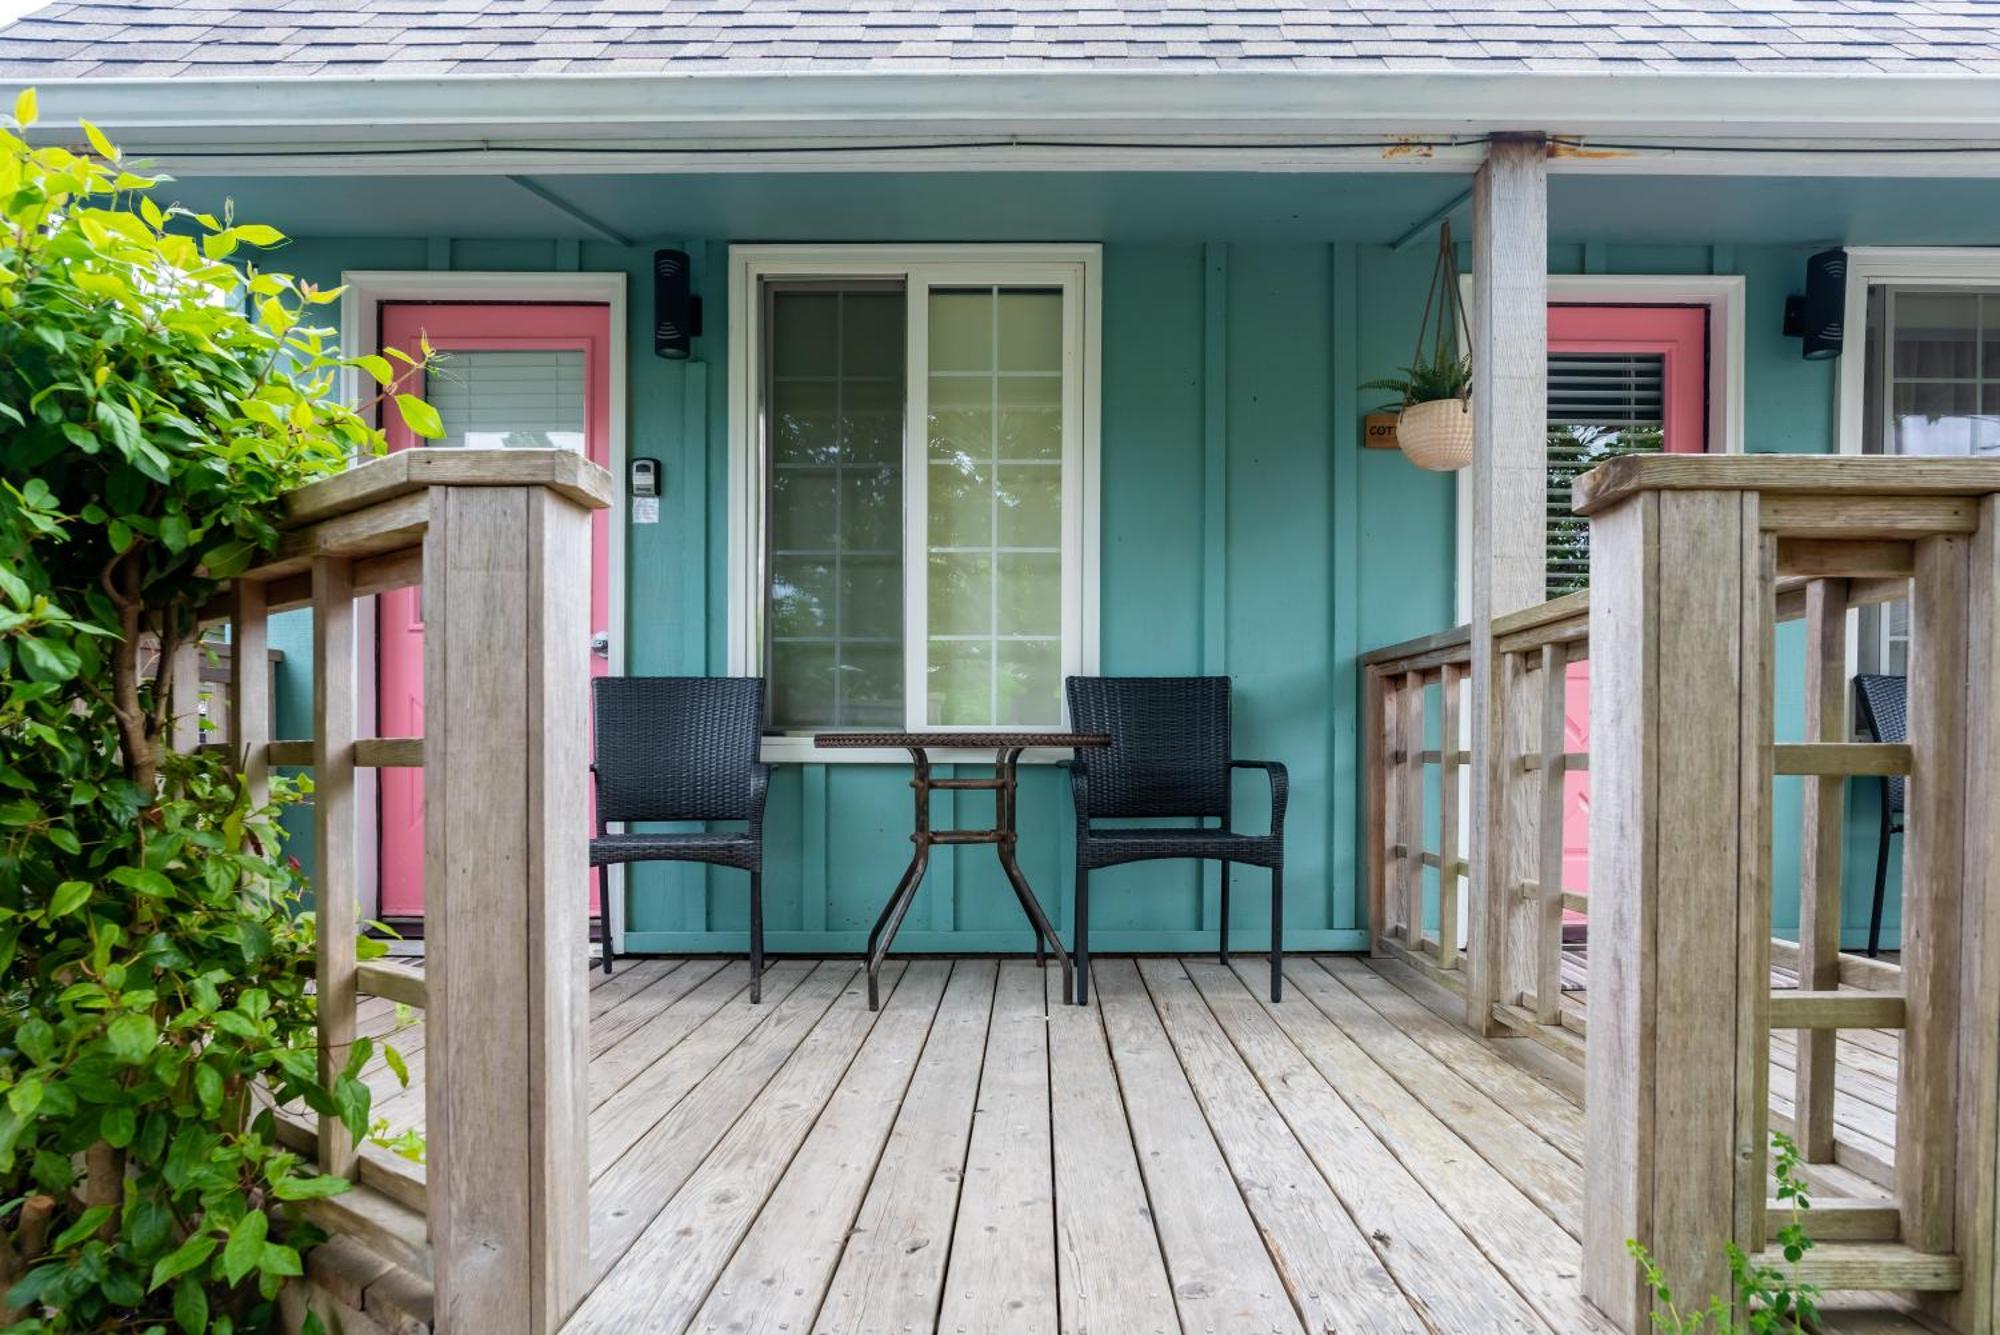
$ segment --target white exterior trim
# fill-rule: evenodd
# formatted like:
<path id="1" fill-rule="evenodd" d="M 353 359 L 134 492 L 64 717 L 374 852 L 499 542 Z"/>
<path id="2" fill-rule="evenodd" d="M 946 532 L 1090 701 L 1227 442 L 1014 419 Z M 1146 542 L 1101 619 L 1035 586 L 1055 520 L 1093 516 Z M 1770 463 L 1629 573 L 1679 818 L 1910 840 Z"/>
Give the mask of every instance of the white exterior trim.
<path id="1" fill-rule="evenodd" d="M 1862 352 L 1866 335 L 1868 289 L 1877 285 L 1934 285 L 1947 288 L 2000 287 L 2000 248 L 1909 247 L 1851 247 L 1847 249 L 1846 297 L 1843 318 L 1843 354 L 1839 360 L 1835 421 L 1838 453 L 1858 454 L 1863 451 L 1866 362 Z"/>
<path id="2" fill-rule="evenodd" d="M 763 320 L 759 289 L 768 279 L 895 278 L 910 283 L 912 318 L 906 331 L 913 357 L 923 338 L 923 306 L 916 295 L 928 285 L 1022 283 L 1061 287 L 1065 292 L 1065 395 L 1064 408 L 1063 633 L 1065 674 L 1094 674 L 1099 661 L 1101 349 L 1101 247 L 1095 244 L 1010 245 L 1006 244 L 849 245 L 741 245 L 731 247 L 729 262 L 727 605 L 728 671 L 737 676 L 762 672 L 765 462 L 760 427 Z M 763 759 L 776 763 L 881 763 L 907 760 L 902 752 L 818 750 L 809 737 L 776 737 L 765 740 Z M 906 683 L 917 678 L 926 612 L 918 581 L 905 580 Z M 928 491 L 919 479 L 905 478 L 905 553 L 924 532 Z M 905 444 L 924 438 L 924 387 L 913 382 L 908 391 Z M 1028 753 L 1027 761 L 1053 760 L 1066 753 Z M 981 757 L 938 751 L 940 762 Z"/>
<path id="3" fill-rule="evenodd" d="M 607 599 L 610 673 L 624 672 L 626 637 L 626 559 L 627 355 L 629 339 L 624 272 L 500 272 L 439 270 L 385 271 L 344 271 L 339 347 L 345 352 L 355 349 L 377 350 L 381 305 L 396 301 L 565 302 L 608 306 L 609 469 L 613 479 L 609 534 Z M 608 930 L 617 948 L 623 946 L 623 868 L 613 867 L 606 879 L 604 901 Z M 374 830 L 362 830 L 363 883 L 373 893 L 379 890 L 379 869 L 372 865 L 379 848 Z M 341 395 L 350 405 L 362 402 L 361 372 L 350 367 L 342 372 Z M 375 673 L 357 662 L 357 680 L 364 684 L 362 709 L 373 711 Z M 372 598 L 364 614 L 366 664 L 374 660 Z M 376 802 L 372 789 L 359 793 L 364 823 L 375 821 Z M 373 786 L 373 770 L 357 775 Z"/>
<path id="4" fill-rule="evenodd" d="M 1705 305 L 1710 311 L 1709 381 L 1707 438 L 1714 453 L 1740 453 L 1744 450 L 1745 334 L 1746 279 L 1741 275 L 1663 275 L 1606 273 L 1549 275 L 1548 296 L 1550 304 Z M 1470 476 L 1464 469 L 1456 477 L 1455 618 L 1462 623 L 1469 616 L 1471 535 Z M 1460 276 L 1462 298 L 1469 314 L 1474 303 L 1472 275 Z"/>
<path id="5" fill-rule="evenodd" d="M 682 171 L 1056 169 L 1473 170 L 1485 154 L 1478 137 L 1492 131 L 1539 131 L 1615 143 L 1616 150 L 1552 158 L 1551 172 L 1693 172 L 1729 175 L 1992 175 L 2000 164 L 2000 81 L 1976 74 L 1899 75 L 1477 71 L 1323 71 L 1091 69 L 970 71 L 596 74 L 542 76 L 81 79 L 39 81 L 46 127 L 90 117 L 129 151 L 186 176 L 263 168 L 324 174 Z M 1907 153 L 1804 154 L 1813 147 L 1910 149 Z M 1982 150 L 1968 157 L 1924 152 L 1941 145 Z M 1405 138 L 1466 141 L 1412 150 Z"/>

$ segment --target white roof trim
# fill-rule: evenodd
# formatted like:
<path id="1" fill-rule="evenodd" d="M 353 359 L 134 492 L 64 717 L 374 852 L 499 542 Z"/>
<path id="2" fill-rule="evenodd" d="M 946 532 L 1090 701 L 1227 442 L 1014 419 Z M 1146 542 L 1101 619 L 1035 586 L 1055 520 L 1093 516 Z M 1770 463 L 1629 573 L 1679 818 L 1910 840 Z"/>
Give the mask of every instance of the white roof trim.
<path id="1" fill-rule="evenodd" d="M 284 164 L 291 170 L 617 172 L 675 167 L 736 170 L 867 168 L 1003 165 L 1013 170 L 1089 166 L 1176 170 L 1193 164 L 1131 151 L 1153 147 L 1225 156 L 1236 166 L 1277 170 L 1418 166 L 1464 170 L 1480 150 L 1383 146 L 1398 139 L 1445 139 L 1504 131 L 1540 131 L 1597 142 L 1678 145 L 1668 171 L 1771 171 L 1762 154 L 1727 150 L 1949 146 L 2000 149 L 2000 78 L 1948 75 L 1674 74 L 1226 71 L 1088 71 L 1059 72 L 562 75 L 533 77 L 73 80 L 40 83 L 45 127 L 89 117 L 124 145 L 185 173 Z M 1819 164 L 1860 163 L 1870 173 L 1991 174 L 1999 158 L 1955 163 L 1950 154 L 1820 155 Z M 1555 170 L 1661 169 L 1659 155 L 1557 157 Z M 636 155 L 577 153 L 587 147 L 641 149 Z"/>

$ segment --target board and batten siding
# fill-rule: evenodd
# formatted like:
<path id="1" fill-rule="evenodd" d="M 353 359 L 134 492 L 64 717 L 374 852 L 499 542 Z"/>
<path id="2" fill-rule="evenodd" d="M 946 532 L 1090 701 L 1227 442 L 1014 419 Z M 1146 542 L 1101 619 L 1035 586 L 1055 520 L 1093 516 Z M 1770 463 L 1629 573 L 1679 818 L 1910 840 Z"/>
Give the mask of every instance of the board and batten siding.
<path id="1" fill-rule="evenodd" d="M 1365 944 L 1356 857 L 1355 652 L 1446 626 L 1452 610 L 1452 481 L 1360 444 L 1360 416 L 1384 397 L 1356 387 L 1407 363 L 1432 257 L 1425 249 L 1222 238 L 1211 242 L 1105 243 L 1103 273 L 1101 668 L 1109 674 L 1227 673 L 1235 679 L 1237 754 L 1285 761 L 1293 777 L 1288 829 L 1288 946 L 1356 950 Z M 720 673 L 726 665 L 726 242 L 689 240 L 707 320 L 693 362 L 665 362 L 651 355 L 647 251 L 596 244 L 418 239 L 299 240 L 283 256 L 297 274 L 331 285 L 343 269 L 622 270 L 630 276 L 627 455 L 659 458 L 663 475 L 662 522 L 628 529 L 626 671 L 637 674 Z M 908 768 L 834 763 L 779 766 L 767 806 L 766 926 L 772 951 L 856 951 L 909 856 Z M 1551 272 L 1737 272 L 1747 276 L 1746 435 L 1753 451 L 1815 452 L 1831 446 L 1831 373 L 1779 334 L 1782 300 L 1803 274 L 1802 248 L 1555 245 Z M 1195 950 L 1214 942 L 1216 874 L 1185 863 L 1111 868 L 1092 877 L 1093 940 L 1100 950 Z M 909 950 L 1027 951 L 1033 943 L 989 848 L 940 849 L 898 942 Z M 654 863 L 630 869 L 627 949 L 644 952 L 740 951 L 748 912 L 741 874 Z M 1063 933 L 1069 932 L 1073 833 L 1066 775 L 1037 766 L 1023 777 L 1021 864 Z M 1851 795 L 1846 920 L 1850 942 L 1865 930 L 1875 822 L 1872 789 L 1857 783 Z M 1777 781 L 1777 928 L 1796 922 L 1798 781 Z M 1232 941 L 1251 949 L 1265 938 L 1264 873 L 1238 870 Z M 991 808 L 989 794 L 937 794 L 934 819 L 976 825 Z M 1800 690 L 1781 661 L 1778 712 L 1781 739 L 1803 729 Z M 1252 773 L 1238 791 L 1242 821 L 1265 820 L 1263 777 Z M 279 698 L 310 690 L 304 654 L 287 654 Z M 1781 656 L 1797 663 L 1796 628 L 1781 628 Z"/>

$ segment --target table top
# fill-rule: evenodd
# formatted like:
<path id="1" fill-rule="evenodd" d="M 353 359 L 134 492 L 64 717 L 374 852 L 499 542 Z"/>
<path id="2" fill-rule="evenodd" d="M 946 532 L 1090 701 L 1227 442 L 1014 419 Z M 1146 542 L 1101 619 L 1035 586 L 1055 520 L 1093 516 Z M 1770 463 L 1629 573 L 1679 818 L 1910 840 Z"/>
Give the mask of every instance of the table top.
<path id="1" fill-rule="evenodd" d="M 1062 732 L 964 732 L 929 731 L 925 732 L 837 732 L 816 734 L 815 747 L 831 749 L 890 748 L 919 750 L 933 748 L 1004 750 L 1035 748 L 1088 748 L 1110 746 L 1113 740 L 1109 734 Z"/>

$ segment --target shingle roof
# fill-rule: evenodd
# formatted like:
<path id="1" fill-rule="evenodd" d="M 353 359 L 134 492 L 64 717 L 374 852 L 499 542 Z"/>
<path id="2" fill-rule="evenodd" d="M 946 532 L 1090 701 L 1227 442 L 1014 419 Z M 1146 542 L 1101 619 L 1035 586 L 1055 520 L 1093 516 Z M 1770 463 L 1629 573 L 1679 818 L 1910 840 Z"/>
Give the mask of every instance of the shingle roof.
<path id="1" fill-rule="evenodd" d="M 1629 71 L 1871 74 L 2000 73 L 2000 0 L 1324 0 L 658 0 L 102 0 L 51 4 L 0 30 L 0 78 L 367 75 L 422 76 L 586 73 L 1244 68 L 1315 70 Z"/>

